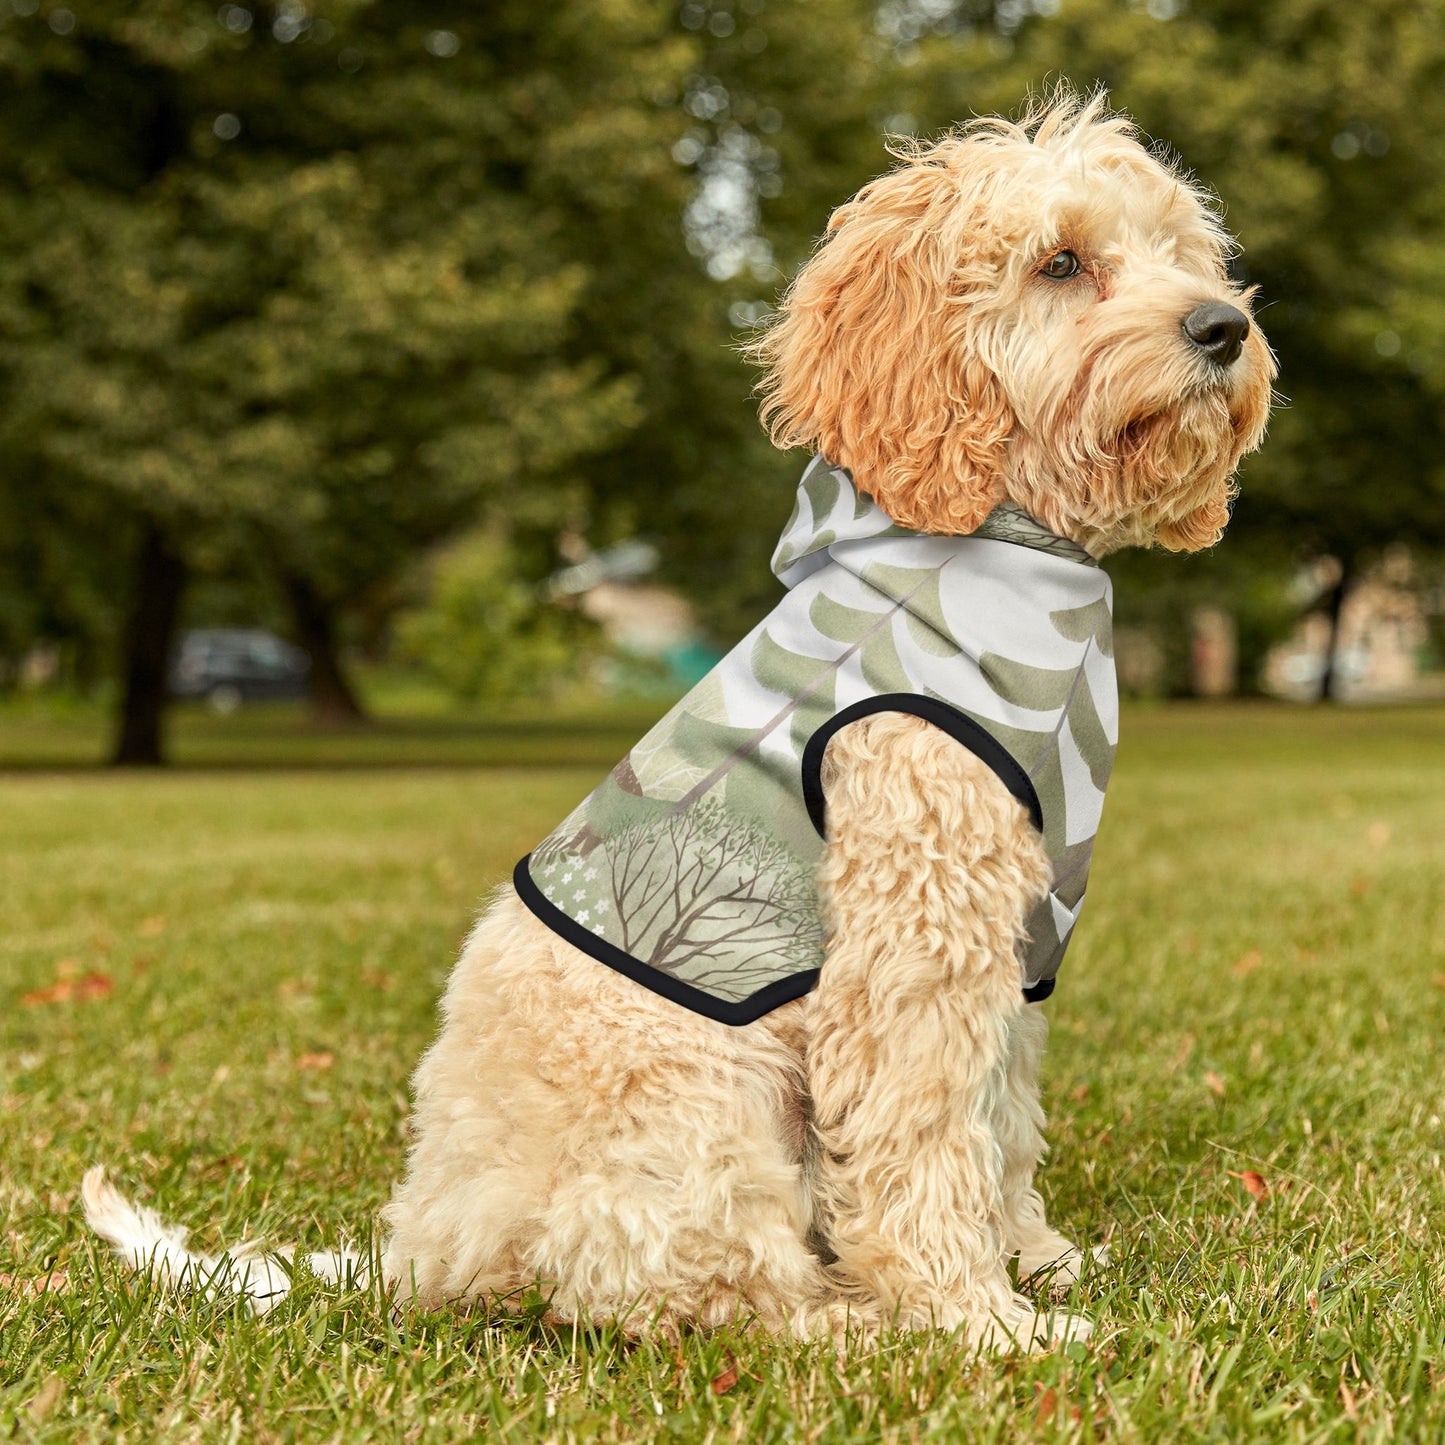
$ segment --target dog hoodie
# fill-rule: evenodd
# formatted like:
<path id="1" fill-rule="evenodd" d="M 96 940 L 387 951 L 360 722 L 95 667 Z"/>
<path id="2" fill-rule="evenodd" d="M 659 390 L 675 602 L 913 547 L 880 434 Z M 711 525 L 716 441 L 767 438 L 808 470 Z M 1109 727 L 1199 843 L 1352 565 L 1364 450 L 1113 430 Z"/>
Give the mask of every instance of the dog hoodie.
<path id="1" fill-rule="evenodd" d="M 999 506 L 976 532 L 965 536 L 926 535 L 899 527 L 854 487 L 849 473 L 816 457 L 804 473 L 794 511 L 771 563 L 788 592 L 773 610 L 644 736 L 591 794 L 514 871 L 521 900 L 548 926 L 588 954 L 675 1002 L 727 1024 L 742 1025 L 811 990 L 823 965 L 827 925 L 816 879 L 826 834 L 826 803 L 819 775 L 827 742 L 842 727 L 872 713 L 913 714 L 945 732 L 991 767 L 1040 827 L 1054 872 L 1051 890 L 1027 920 L 1019 980 L 1030 1001 L 1048 997 L 1080 907 L 1117 737 L 1117 690 L 1112 654 L 1111 582 L 1086 551 L 1009 505 Z"/>

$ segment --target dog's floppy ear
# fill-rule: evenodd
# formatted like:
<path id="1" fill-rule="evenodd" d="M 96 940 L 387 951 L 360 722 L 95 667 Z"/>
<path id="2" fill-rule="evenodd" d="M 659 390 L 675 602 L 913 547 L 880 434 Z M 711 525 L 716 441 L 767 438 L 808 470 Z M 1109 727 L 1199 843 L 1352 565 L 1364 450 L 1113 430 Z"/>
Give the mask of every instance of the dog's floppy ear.
<path id="1" fill-rule="evenodd" d="M 917 154 L 902 166 L 873 182 L 833 215 L 828 234 L 787 291 L 776 319 L 748 350 L 764 367 L 762 416 L 779 447 L 809 446 L 852 472 L 856 484 L 900 525 L 927 532 L 962 534 L 975 530 L 1002 497 L 1001 456 L 1014 422 L 1000 385 L 981 354 L 969 292 L 968 167 L 960 164 L 970 143 L 952 138 Z"/>

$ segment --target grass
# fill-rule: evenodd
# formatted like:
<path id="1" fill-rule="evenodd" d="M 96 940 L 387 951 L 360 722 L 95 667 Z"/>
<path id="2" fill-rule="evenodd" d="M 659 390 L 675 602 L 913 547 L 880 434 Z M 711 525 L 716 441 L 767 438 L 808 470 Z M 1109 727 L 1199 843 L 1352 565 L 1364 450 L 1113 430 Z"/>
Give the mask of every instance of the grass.
<path id="1" fill-rule="evenodd" d="M 1078 1290 L 1099 1331 L 1091 1346 L 1035 1359 L 978 1362 L 949 1337 L 905 1337 L 859 1359 L 726 1333 L 671 1349 L 452 1312 L 396 1320 L 372 1292 L 328 1290 L 308 1279 L 264 1321 L 224 1304 L 160 1298 L 92 1246 L 75 1215 L 77 1184 L 86 1164 L 108 1160 L 134 1195 L 190 1225 L 204 1247 L 250 1231 L 318 1246 L 367 1227 L 403 1161 L 407 1072 L 432 1032 L 436 993 L 479 898 L 636 734 L 638 715 L 452 727 L 439 721 L 344 744 L 352 768 L 258 770 L 267 757 L 322 763 L 330 754 L 285 722 L 193 720 L 177 751 L 192 764 L 248 763 L 151 776 L 39 770 L 0 778 L 0 1430 L 0 1438 L 78 1441 L 704 1440 L 1435 1441 L 1445 1438 L 1442 1044 L 1445 1025 L 1445 710 L 1299 711 L 1261 707 L 1128 713 L 1089 906 L 1050 1012 L 1055 1028 L 1045 1090 L 1054 1148 L 1043 1185 L 1062 1228 L 1114 1251 Z M 0 756 L 41 763 L 22 722 L 0 723 Z"/>
<path id="2" fill-rule="evenodd" d="M 585 693 L 549 706 L 546 711 L 478 708 L 468 713 L 439 707 L 444 699 L 433 691 L 386 677 L 366 680 L 372 723 L 360 728 L 327 729 L 311 725 L 304 704 L 253 706 L 224 717 L 201 704 L 173 704 L 166 732 L 168 761 L 182 769 L 371 768 L 388 766 L 445 767 L 472 765 L 552 766 L 560 759 L 601 769 L 611 766 L 662 709 L 662 702 L 646 699 L 601 702 Z M 0 770 L 29 771 L 98 767 L 107 759 L 112 742 L 108 713 L 90 703 L 22 699 L 0 703 Z"/>

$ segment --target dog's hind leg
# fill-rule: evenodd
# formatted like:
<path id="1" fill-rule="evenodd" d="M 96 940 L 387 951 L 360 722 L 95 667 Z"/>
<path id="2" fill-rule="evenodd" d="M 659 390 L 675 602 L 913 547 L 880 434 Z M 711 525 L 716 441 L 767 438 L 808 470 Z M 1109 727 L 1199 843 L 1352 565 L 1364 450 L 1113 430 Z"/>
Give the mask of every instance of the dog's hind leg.
<path id="1" fill-rule="evenodd" d="M 548 1049 L 538 1065 L 579 1105 L 546 1204 L 522 1250 L 534 1274 L 556 1282 L 552 1309 L 558 1317 L 616 1318 L 630 1331 L 674 1336 L 683 1325 L 717 1326 L 749 1319 L 772 1332 L 786 1331 L 799 1303 L 824 1295 L 823 1267 L 808 1247 L 809 1197 L 804 1181 L 800 1051 L 786 1040 L 786 1022 L 775 1017 L 738 1030 L 700 1018 L 657 998 L 588 961 L 578 973 L 588 998 L 557 997 L 572 1037 Z"/>
<path id="2" fill-rule="evenodd" d="M 1050 870 L 1041 841 L 1020 806 L 984 764 L 946 734 L 912 717 L 883 713 L 851 725 L 831 741 L 824 774 L 830 836 L 822 874 L 832 939 L 811 1006 L 808 1066 L 819 1146 L 819 1201 L 837 1273 L 905 1326 L 966 1327 L 970 1340 L 987 1346 L 1035 1345 L 1086 1335 L 1088 1322 L 1070 1316 L 1039 1316 L 1032 1303 L 1014 1293 L 1006 1271 L 1005 1155 L 996 1131 L 997 1101 L 1006 1071 L 1010 1032 L 1023 1007 L 1017 949 L 1027 911 L 1046 890 Z"/>
<path id="3" fill-rule="evenodd" d="M 426 1305 L 463 1297 L 502 1305 L 534 1289 L 549 1298 L 555 1319 L 619 1320 L 629 1332 L 674 1334 L 685 1324 L 716 1325 L 751 1316 L 770 1329 L 786 1330 L 799 1304 L 824 1292 L 822 1266 L 807 1246 L 810 1196 L 803 1177 L 804 1121 L 800 1001 L 744 1028 L 728 1028 L 663 999 L 582 954 L 538 922 L 507 889 L 475 930 L 447 990 L 443 1031 L 418 1070 L 409 1173 L 385 1213 L 392 1230 L 384 1270 L 402 1294 Z"/>

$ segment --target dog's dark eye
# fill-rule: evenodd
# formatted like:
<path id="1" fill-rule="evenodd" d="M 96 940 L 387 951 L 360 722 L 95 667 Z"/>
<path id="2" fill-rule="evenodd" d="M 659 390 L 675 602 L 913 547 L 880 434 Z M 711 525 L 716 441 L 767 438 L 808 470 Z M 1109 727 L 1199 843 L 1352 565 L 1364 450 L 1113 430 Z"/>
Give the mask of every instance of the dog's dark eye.
<path id="1" fill-rule="evenodd" d="M 1077 256 L 1070 250 L 1061 250 L 1050 257 L 1040 268 L 1040 273 L 1050 279 L 1059 280 L 1068 280 L 1080 272 L 1081 265 Z"/>

